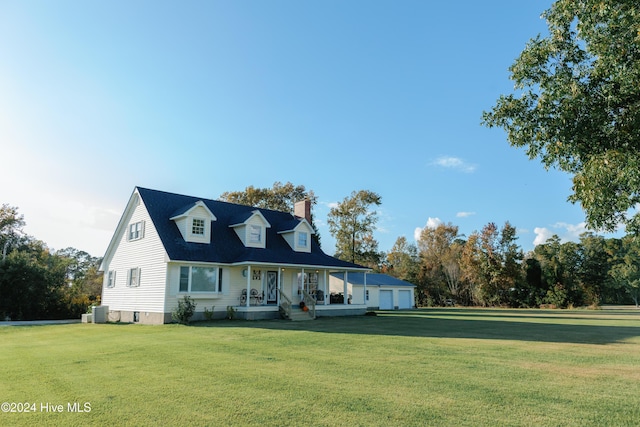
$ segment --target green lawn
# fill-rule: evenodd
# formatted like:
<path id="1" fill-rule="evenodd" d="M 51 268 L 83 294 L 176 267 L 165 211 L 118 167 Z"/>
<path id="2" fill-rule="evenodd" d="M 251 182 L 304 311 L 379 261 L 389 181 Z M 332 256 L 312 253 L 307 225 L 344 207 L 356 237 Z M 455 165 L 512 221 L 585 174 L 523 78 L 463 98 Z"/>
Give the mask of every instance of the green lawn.
<path id="1" fill-rule="evenodd" d="M 383 312 L 374 317 L 322 318 L 312 322 L 264 321 L 217 321 L 190 326 L 96 325 L 89 324 L 0 327 L 0 402 L 15 402 L 14 410 L 28 404 L 29 413 L 0 413 L 0 425 L 81 425 L 362 426 L 448 425 L 561 426 L 640 425 L 640 311 L 606 310 L 596 311 L 447 309 Z M 68 412 L 75 403 L 86 412 Z"/>

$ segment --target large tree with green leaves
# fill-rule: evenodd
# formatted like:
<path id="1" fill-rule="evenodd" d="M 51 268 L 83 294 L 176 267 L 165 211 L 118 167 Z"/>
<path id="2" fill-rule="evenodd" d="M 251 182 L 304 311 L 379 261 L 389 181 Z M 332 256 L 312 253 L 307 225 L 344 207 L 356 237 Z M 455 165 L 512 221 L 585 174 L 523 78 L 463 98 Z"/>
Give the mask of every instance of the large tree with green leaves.
<path id="1" fill-rule="evenodd" d="M 18 209 L 7 204 L 0 205 L 0 251 L 1 255 L 0 260 L 4 262 L 10 245 L 17 243 L 18 237 L 22 233 L 22 229 L 25 224 L 23 215 L 18 213 Z"/>
<path id="2" fill-rule="evenodd" d="M 609 273 L 617 285 L 628 292 L 636 306 L 640 307 L 640 241 L 638 237 L 634 236 L 627 236 L 620 241 L 619 247 L 613 254 L 611 261 L 612 265 Z"/>
<path id="3" fill-rule="evenodd" d="M 248 186 L 242 191 L 225 192 L 218 198 L 222 201 L 267 209 L 293 213 L 296 202 L 304 200 L 309 200 L 311 204 L 311 222 L 315 232 L 314 237 L 319 244 L 320 242 L 320 236 L 317 227 L 313 222 L 313 209 L 317 202 L 317 197 L 312 190 L 306 190 L 305 186 L 301 185 L 295 185 L 290 182 L 283 184 L 280 182 L 275 182 L 272 188 L 256 188 L 252 186 Z"/>
<path id="4" fill-rule="evenodd" d="M 459 237 L 457 225 L 449 224 L 440 224 L 435 227 L 427 227 L 422 230 L 418 241 L 418 245 L 421 262 L 421 281 L 420 285 L 424 286 L 432 298 L 442 300 L 444 296 L 459 299 L 461 288 L 461 277 L 460 260 L 463 244 Z"/>
<path id="5" fill-rule="evenodd" d="M 311 201 L 312 207 L 317 204 L 317 198 L 311 190 L 307 191 L 304 185 L 295 185 L 290 182 L 283 184 L 280 182 L 275 182 L 272 188 L 256 188 L 252 186 L 247 186 L 244 191 L 224 192 L 219 198 L 220 200 L 238 204 L 280 211 L 287 212 L 293 212 L 295 203 L 302 200 L 307 199 Z"/>
<path id="6" fill-rule="evenodd" d="M 511 293 L 520 287 L 524 281 L 521 263 L 523 256 L 522 250 L 516 242 L 517 237 L 515 228 L 507 221 L 501 230 L 495 223 L 487 223 L 480 232 L 472 232 L 463 249 L 460 256 L 461 268 L 461 278 L 468 283 L 470 295 L 473 303 L 485 306 L 490 305 L 513 305 Z"/>
<path id="7" fill-rule="evenodd" d="M 418 251 L 416 245 L 408 242 L 405 236 L 398 237 L 391 250 L 387 253 L 386 260 L 386 268 L 384 272 L 392 276 L 412 283 L 416 282 L 419 266 L 419 262 Z"/>
<path id="8" fill-rule="evenodd" d="M 336 206 L 331 208 L 327 219 L 330 231 L 336 242 L 336 257 L 348 261 L 376 268 L 382 256 L 378 251 L 378 245 L 373 235 L 378 218 L 376 211 L 369 208 L 381 205 L 381 198 L 377 193 L 367 190 L 361 190 L 350 195 Z"/>
<path id="9" fill-rule="evenodd" d="M 515 94 L 501 96 L 491 111 L 483 113 L 483 125 L 504 128 L 511 146 L 524 147 L 530 159 L 539 158 L 546 167 L 556 167 L 573 175 L 573 193 L 568 200 L 580 203 L 585 211 L 587 224 L 594 229 L 613 230 L 621 223 L 626 223 L 628 230 L 640 231 L 640 215 L 633 210 L 640 201 L 640 3 L 636 0 L 558 0 L 542 15 L 548 22 L 549 34 L 545 37 L 538 36 L 530 41 L 510 69 L 512 79 L 515 83 Z"/>

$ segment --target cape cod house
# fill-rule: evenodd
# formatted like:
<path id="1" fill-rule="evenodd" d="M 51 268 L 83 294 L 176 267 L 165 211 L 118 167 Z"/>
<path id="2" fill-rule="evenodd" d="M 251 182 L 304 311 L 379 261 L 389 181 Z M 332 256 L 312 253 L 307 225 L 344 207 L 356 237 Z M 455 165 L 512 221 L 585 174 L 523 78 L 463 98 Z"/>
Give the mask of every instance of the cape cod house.
<path id="1" fill-rule="evenodd" d="M 136 187 L 132 193 L 106 252 L 100 269 L 104 272 L 102 299 L 103 309 L 108 311 L 108 320 L 157 324 L 169 323 L 180 299 L 189 295 L 197 305 L 194 320 L 205 318 L 205 310 L 217 318 L 224 318 L 230 310 L 237 318 L 252 319 L 276 318 L 283 316 L 288 318 L 364 314 L 367 304 L 331 303 L 329 296 L 330 274 L 340 273 L 343 278 L 343 291 L 347 293 L 349 273 L 367 273 L 367 268 L 337 259 L 324 253 L 313 236 L 314 230 L 310 223 L 310 205 L 308 201 L 296 203 L 294 214 Z M 298 312 L 301 300 L 308 310 Z"/>

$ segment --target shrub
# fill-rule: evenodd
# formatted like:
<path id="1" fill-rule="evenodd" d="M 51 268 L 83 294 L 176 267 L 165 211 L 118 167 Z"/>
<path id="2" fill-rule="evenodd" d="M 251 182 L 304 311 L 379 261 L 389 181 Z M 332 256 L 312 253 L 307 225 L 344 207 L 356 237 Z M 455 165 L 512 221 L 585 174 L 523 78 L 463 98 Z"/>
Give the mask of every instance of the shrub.
<path id="1" fill-rule="evenodd" d="M 205 320 L 209 321 L 213 319 L 214 315 L 214 306 L 212 306 L 211 310 L 208 310 L 205 306 L 204 310 L 204 314 Z"/>
<path id="2" fill-rule="evenodd" d="M 566 307 L 567 301 L 567 292 L 563 285 L 557 283 L 552 289 L 548 290 L 546 296 L 543 301 L 544 303 L 553 305 L 557 307 L 557 308 L 561 308 Z"/>
<path id="3" fill-rule="evenodd" d="M 173 320 L 182 324 L 188 324 L 190 319 L 195 312 L 196 304 L 189 296 L 184 296 L 183 299 L 178 301 L 178 306 L 172 313 L 172 318 Z"/>
<path id="4" fill-rule="evenodd" d="M 236 310 L 235 310 L 233 306 L 227 306 L 227 319 L 232 320 L 234 319 Z"/>

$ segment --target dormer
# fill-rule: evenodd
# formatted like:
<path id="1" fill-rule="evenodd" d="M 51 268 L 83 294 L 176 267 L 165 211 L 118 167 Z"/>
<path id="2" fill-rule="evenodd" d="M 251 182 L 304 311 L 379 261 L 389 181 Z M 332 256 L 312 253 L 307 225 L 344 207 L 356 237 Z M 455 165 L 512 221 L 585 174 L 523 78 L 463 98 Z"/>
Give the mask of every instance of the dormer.
<path id="1" fill-rule="evenodd" d="M 186 242 L 199 243 L 210 243 L 211 239 L 211 222 L 217 220 L 215 216 L 209 209 L 204 202 L 200 200 L 186 207 L 175 214 L 170 219 L 174 221 L 180 231 L 183 238 Z"/>
<path id="2" fill-rule="evenodd" d="M 311 237 L 314 233 L 313 228 L 305 218 L 300 220 L 294 220 L 284 226 L 284 230 L 279 232 L 292 249 L 297 252 L 304 252 L 311 253 Z"/>
<path id="3" fill-rule="evenodd" d="M 254 210 L 248 214 L 235 219 L 230 227 L 233 228 L 236 233 L 245 246 L 245 247 L 262 248 L 266 248 L 266 229 L 271 227 L 270 223 L 269 223 L 259 210 Z"/>

